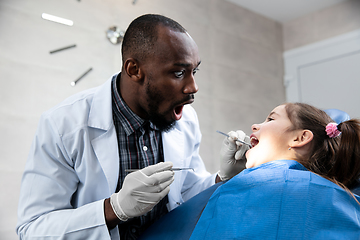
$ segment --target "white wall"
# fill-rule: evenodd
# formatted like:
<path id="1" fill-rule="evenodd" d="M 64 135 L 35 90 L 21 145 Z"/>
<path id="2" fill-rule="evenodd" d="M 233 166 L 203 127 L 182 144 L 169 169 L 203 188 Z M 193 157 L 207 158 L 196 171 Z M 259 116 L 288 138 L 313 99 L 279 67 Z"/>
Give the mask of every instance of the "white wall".
<path id="1" fill-rule="evenodd" d="M 218 168 L 218 154 L 223 137 L 214 131 L 218 130 L 227 131 L 234 129 L 243 129 L 249 133 L 251 124 L 262 121 L 271 109 L 285 100 L 285 94 L 282 82 L 283 71 L 282 50 L 282 26 L 278 23 L 222 0 L 138 0 L 135 6 L 131 0 L 86 0 L 81 1 L 71 0 L 0 0 L 0 130 L 3 136 L 0 145 L 2 156 L 0 162 L 0 239 L 17 239 L 15 234 L 16 212 L 21 176 L 40 114 L 70 95 L 88 88 L 98 86 L 120 69 L 119 45 L 111 45 L 105 37 L 105 30 L 113 24 L 125 29 L 132 19 L 144 13 L 158 13 L 166 15 L 180 22 L 189 32 L 198 44 L 202 60 L 197 80 L 200 90 L 196 96 L 194 106 L 198 112 L 201 129 L 203 133 L 203 140 L 200 152 L 209 171 L 216 172 Z M 43 12 L 74 20 L 74 27 L 65 26 L 40 19 Z M 94 69 L 75 87 L 71 87 L 70 83 L 90 67 Z M 78 47 L 51 55 L 48 51 L 76 43 Z"/>

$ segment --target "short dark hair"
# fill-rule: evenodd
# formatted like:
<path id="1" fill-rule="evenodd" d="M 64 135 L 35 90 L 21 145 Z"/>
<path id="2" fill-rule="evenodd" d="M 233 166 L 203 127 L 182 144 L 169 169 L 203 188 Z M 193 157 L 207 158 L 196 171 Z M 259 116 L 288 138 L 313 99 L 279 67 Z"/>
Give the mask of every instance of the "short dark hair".
<path id="1" fill-rule="evenodd" d="M 123 63 L 129 55 L 138 60 L 139 61 L 145 60 L 150 54 L 154 53 L 154 45 L 157 40 L 158 36 L 157 32 L 157 27 L 160 25 L 170 28 L 175 31 L 186 33 L 186 29 L 182 27 L 179 23 L 167 17 L 161 15 L 155 14 L 146 14 L 141 16 L 140 16 L 132 21 L 126 31 L 123 39 L 121 53 L 122 51 L 122 59 Z"/>

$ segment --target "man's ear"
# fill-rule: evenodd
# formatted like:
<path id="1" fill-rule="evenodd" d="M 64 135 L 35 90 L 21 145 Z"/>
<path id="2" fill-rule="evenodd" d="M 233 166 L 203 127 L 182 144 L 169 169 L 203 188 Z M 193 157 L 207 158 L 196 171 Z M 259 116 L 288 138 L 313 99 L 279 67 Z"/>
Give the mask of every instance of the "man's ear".
<path id="1" fill-rule="evenodd" d="M 136 59 L 132 58 L 129 58 L 125 60 L 124 67 L 125 74 L 127 74 L 132 80 L 137 81 L 142 80 L 143 78 L 143 72 L 138 61 Z"/>
<path id="2" fill-rule="evenodd" d="M 308 130 L 301 130 L 297 132 L 296 136 L 293 140 L 290 146 L 293 148 L 297 147 L 301 147 L 305 146 L 312 141 L 313 137 L 313 135 L 312 131 Z"/>

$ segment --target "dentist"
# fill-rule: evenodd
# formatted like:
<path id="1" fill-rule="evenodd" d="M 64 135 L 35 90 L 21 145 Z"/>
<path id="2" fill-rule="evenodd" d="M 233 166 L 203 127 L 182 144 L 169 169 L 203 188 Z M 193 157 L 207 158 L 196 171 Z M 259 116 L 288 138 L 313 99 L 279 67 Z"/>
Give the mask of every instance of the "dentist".
<path id="1" fill-rule="evenodd" d="M 243 161 L 236 161 L 234 157 L 237 150 L 246 148 L 237 146 L 230 140 L 225 145 L 219 174 L 211 174 L 207 172 L 199 153 L 201 137 L 196 112 L 190 105 L 194 100 L 194 95 L 198 90 L 194 76 L 200 64 L 200 59 L 196 43 L 182 26 L 173 20 L 160 15 L 148 14 L 139 17 L 130 24 L 125 34 L 122 45 L 122 70 L 99 87 L 81 92 L 65 100 L 42 115 L 28 158 L 22 180 L 18 211 L 17 233 L 21 239 L 136 239 L 149 225 L 168 212 L 216 182 L 231 178 L 245 167 Z M 173 166 L 194 168 L 194 171 L 180 171 L 175 173 L 171 170 Z M 126 169 L 141 169 L 127 175 Z"/>

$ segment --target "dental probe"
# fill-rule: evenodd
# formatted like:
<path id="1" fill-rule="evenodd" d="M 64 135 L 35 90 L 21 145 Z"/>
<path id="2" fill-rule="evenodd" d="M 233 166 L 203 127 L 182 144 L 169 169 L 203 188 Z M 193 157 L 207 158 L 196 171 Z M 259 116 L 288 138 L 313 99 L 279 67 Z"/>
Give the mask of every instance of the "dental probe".
<path id="1" fill-rule="evenodd" d="M 235 141 L 237 141 L 243 144 L 245 144 L 249 146 L 251 149 L 252 147 L 252 145 L 248 143 L 238 139 L 235 139 Z M 229 135 L 223 132 L 217 130 L 215 131 L 225 136 L 230 137 Z"/>
<path id="2" fill-rule="evenodd" d="M 194 169 L 192 168 L 173 168 L 169 170 L 175 171 L 190 170 L 194 171 Z M 139 170 L 142 170 L 140 169 L 125 169 L 125 172 L 129 172 L 127 173 L 132 172 Z"/>

